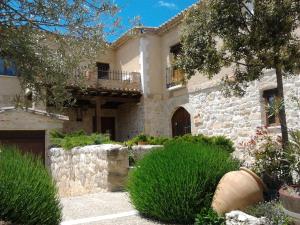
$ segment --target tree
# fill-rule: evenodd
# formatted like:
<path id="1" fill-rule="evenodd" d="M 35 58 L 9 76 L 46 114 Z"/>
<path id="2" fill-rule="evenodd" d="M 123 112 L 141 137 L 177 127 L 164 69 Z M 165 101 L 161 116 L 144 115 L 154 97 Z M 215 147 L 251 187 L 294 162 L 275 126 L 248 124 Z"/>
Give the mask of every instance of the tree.
<path id="1" fill-rule="evenodd" d="M 278 94 L 282 106 L 279 113 L 283 142 L 283 147 L 286 147 L 288 140 L 288 133 L 284 103 L 283 82 L 283 77 L 297 73 L 300 67 L 300 42 L 295 30 L 299 29 L 300 8 L 300 4 L 299 0 L 259 0 L 255 1 L 249 0 L 203 0 L 189 11 L 185 17 L 182 32 L 182 53 L 177 61 L 177 66 L 185 72 L 189 78 L 198 72 L 211 78 L 216 74 L 224 67 L 232 67 L 234 71 L 232 75 L 224 77 L 222 81 L 225 86 L 225 94 L 243 95 L 250 82 L 255 80 L 259 80 L 263 75 L 265 69 L 275 69 L 276 73 Z"/>
<path id="2" fill-rule="evenodd" d="M 54 1 L 42 0 L 30 1 L 32 0 L 2 0 L 0 3 L 0 56 L 6 63 L 10 63 L 16 65 L 23 89 L 32 90 L 36 101 L 47 99 L 57 107 L 63 106 L 67 101 L 71 99 L 71 93 L 65 88 L 69 85 L 80 85 L 83 78 L 83 72 L 88 67 L 107 45 L 105 41 L 105 34 L 112 31 L 118 24 L 118 19 L 114 17 L 118 10 L 117 6 L 110 0 L 58 0 Z"/>

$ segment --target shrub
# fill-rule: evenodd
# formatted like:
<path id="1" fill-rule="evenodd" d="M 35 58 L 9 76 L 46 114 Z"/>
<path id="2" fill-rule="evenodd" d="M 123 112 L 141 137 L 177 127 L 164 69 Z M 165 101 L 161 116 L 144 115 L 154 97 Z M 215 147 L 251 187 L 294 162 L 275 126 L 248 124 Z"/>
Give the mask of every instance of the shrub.
<path id="1" fill-rule="evenodd" d="M 249 154 L 254 160 L 254 162 L 251 169 L 261 177 L 268 188 L 268 192 L 266 197 L 271 198 L 269 199 L 277 198 L 278 193 L 278 189 L 285 183 L 291 183 L 291 171 L 290 162 L 293 162 L 289 158 L 290 153 L 282 149 L 282 141 L 281 136 L 277 136 L 269 132 L 269 130 L 265 127 L 259 127 L 256 131 L 256 135 L 248 141 L 241 144 Z"/>
<path id="2" fill-rule="evenodd" d="M 194 135 L 188 134 L 186 135 L 178 137 L 175 137 L 174 140 L 178 140 L 183 141 L 194 143 L 203 143 L 216 145 L 223 149 L 224 150 L 229 151 L 227 152 L 231 153 L 234 151 L 233 142 L 229 139 L 224 136 L 206 136 L 201 134 L 197 135 Z"/>
<path id="3" fill-rule="evenodd" d="M 280 202 L 274 200 L 274 201 L 260 203 L 245 210 L 247 214 L 257 217 L 265 217 L 272 221 L 272 224 L 277 225 L 291 225 L 293 224 L 291 219 L 284 213 L 282 205 L 281 206 Z"/>
<path id="4" fill-rule="evenodd" d="M 289 146 L 287 150 L 286 157 L 288 159 L 286 159 L 289 163 L 290 173 L 293 178 L 293 183 L 299 183 L 300 181 L 300 130 L 292 130 L 294 131 L 290 131 L 290 141 Z"/>
<path id="5" fill-rule="evenodd" d="M 59 131 L 55 131 L 51 133 L 51 142 L 54 146 L 59 147 L 61 147 L 67 150 L 69 150 L 75 147 L 81 146 L 102 144 L 111 142 L 109 136 L 105 134 L 101 134 L 95 133 L 88 135 L 83 131 L 79 131 L 71 133 L 66 134 L 58 132 Z"/>
<path id="6" fill-rule="evenodd" d="M 141 134 L 135 137 L 130 140 L 129 140 L 124 143 L 125 145 L 130 147 L 137 144 L 141 141 L 151 145 L 164 145 L 168 140 L 169 142 L 170 138 L 164 137 L 157 137 Z"/>
<path id="7" fill-rule="evenodd" d="M 28 225 L 59 225 L 62 217 L 60 203 L 57 194 L 57 190 L 53 181 L 41 161 L 28 154 L 22 155 L 14 147 L 1 147 L 0 148 L 0 220 L 9 221 L 13 223 Z"/>
<path id="8" fill-rule="evenodd" d="M 137 167 L 129 173 L 128 188 L 131 200 L 136 209 L 143 215 L 167 222 L 193 223 L 196 215 L 203 208 L 210 207 L 212 196 L 221 177 L 227 172 L 238 168 L 238 163 L 230 158 L 230 154 L 214 145 L 210 145 L 202 143 L 189 143 L 181 141 L 173 141 L 166 144 L 165 147 L 154 150 L 146 155 L 142 160 L 137 163 Z"/>
<path id="9" fill-rule="evenodd" d="M 223 217 L 219 217 L 217 213 L 215 212 L 210 208 L 205 208 L 201 210 L 199 214 L 197 214 L 195 221 L 195 225 L 225 225 L 225 218 Z"/>
<path id="10" fill-rule="evenodd" d="M 126 142 L 124 144 L 130 147 L 133 145 L 138 144 L 139 141 L 147 142 L 148 144 L 153 145 L 163 145 L 171 141 L 182 141 L 194 143 L 200 143 L 213 144 L 218 146 L 232 154 L 233 150 L 234 152 L 233 142 L 229 139 L 224 136 L 211 136 L 211 137 L 200 134 L 201 135 L 194 135 L 188 134 L 183 136 L 172 138 L 165 137 L 161 136 L 157 137 L 141 134 Z"/>

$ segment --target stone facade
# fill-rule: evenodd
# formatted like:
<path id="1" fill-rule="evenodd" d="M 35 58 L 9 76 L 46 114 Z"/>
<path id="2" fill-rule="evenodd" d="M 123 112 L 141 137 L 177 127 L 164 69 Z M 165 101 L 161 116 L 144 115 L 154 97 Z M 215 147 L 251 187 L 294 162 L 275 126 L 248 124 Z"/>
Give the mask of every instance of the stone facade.
<path id="1" fill-rule="evenodd" d="M 104 191 L 119 191 L 123 189 L 126 179 L 129 167 L 128 154 L 128 149 L 120 145 L 104 144 L 102 145 L 96 145 L 81 147 L 76 147 L 69 151 L 59 148 L 53 148 L 49 150 L 50 168 L 51 173 L 58 186 L 60 196 L 73 196 Z"/>
<path id="2" fill-rule="evenodd" d="M 191 128 L 193 134 L 216 135 L 224 135 L 231 139 L 237 147 L 241 142 L 249 140 L 251 136 L 255 135 L 256 127 L 266 126 L 266 117 L 265 104 L 263 96 L 263 91 L 276 88 L 276 79 L 274 71 L 268 71 L 261 80 L 250 83 L 246 91 L 245 97 L 226 97 L 221 93 L 221 88 L 217 83 L 196 89 L 187 91 L 186 86 L 176 90 L 169 91 L 167 99 L 147 99 L 145 105 L 145 125 L 147 133 L 153 135 L 172 136 L 171 125 L 171 119 L 173 114 L 178 107 L 183 107 L 191 114 Z M 295 75 L 284 79 L 284 87 L 288 128 L 293 129 L 300 129 L 300 111 L 297 105 L 292 99 L 294 97 L 300 98 L 300 75 Z M 268 127 L 271 133 L 280 134 L 280 126 Z M 237 155 L 242 157 L 241 153 L 238 148 Z"/>
<path id="3" fill-rule="evenodd" d="M 117 113 L 117 131 L 116 129 L 117 140 L 123 141 L 126 140 L 130 139 L 139 134 L 144 132 L 144 125 L 145 127 L 144 120 L 145 112 L 142 101 L 141 103 L 127 103 L 120 106 L 119 107 Z"/>
<path id="4" fill-rule="evenodd" d="M 122 82 L 98 79 L 95 70 L 88 73 L 88 81 L 93 88 L 98 87 L 100 92 L 104 90 L 112 94 L 109 99 L 109 103 L 116 103 L 116 105 L 108 109 L 101 108 L 103 104 L 103 96 L 81 96 L 86 100 L 91 101 L 97 107 L 84 109 L 82 121 L 76 121 L 76 110 L 70 109 L 67 113 L 71 120 L 64 123 L 64 130 L 68 132 L 82 129 L 89 133 L 95 131 L 93 117 L 97 114 L 97 131 L 101 132 L 101 117 L 107 115 L 115 118 L 116 140 L 123 141 L 131 138 L 141 133 L 157 136 L 172 136 L 172 128 L 171 119 L 175 111 L 180 107 L 186 108 L 191 117 L 191 128 L 192 134 L 218 135 L 224 135 L 233 140 L 236 146 L 243 141 L 247 140 L 254 134 L 257 127 L 266 125 L 266 120 L 264 100 L 262 96 L 264 90 L 276 88 L 276 82 L 274 70 L 267 71 L 261 80 L 250 83 L 245 96 L 240 98 L 236 97 L 226 98 L 222 95 L 219 84 L 222 77 L 233 73 L 232 68 L 224 68 L 210 80 L 201 74 L 197 74 L 183 84 L 173 87 L 167 87 L 168 79 L 166 71 L 173 66 L 174 55 L 171 51 L 172 47 L 176 46 L 180 41 L 181 20 L 184 16 L 184 11 L 157 28 L 138 27 L 128 32 L 116 41 L 97 58 L 97 62 L 108 63 L 111 70 L 126 71 L 138 78 L 132 84 L 126 87 L 128 82 L 122 78 Z M 288 128 L 300 129 L 300 114 L 296 104 L 291 101 L 291 95 L 300 98 L 300 77 L 297 75 L 284 80 L 284 89 L 286 101 L 286 108 Z M 17 77 L 1 76 L 0 81 L 0 104 L 7 105 L 7 101 L 20 91 Z M 126 97 L 122 96 L 114 97 L 113 92 L 120 89 L 129 92 L 133 89 L 141 90 L 142 97 L 134 102 Z M 280 133 L 280 127 L 268 127 L 273 133 Z M 98 103 L 94 103 L 96 98 Z"/>

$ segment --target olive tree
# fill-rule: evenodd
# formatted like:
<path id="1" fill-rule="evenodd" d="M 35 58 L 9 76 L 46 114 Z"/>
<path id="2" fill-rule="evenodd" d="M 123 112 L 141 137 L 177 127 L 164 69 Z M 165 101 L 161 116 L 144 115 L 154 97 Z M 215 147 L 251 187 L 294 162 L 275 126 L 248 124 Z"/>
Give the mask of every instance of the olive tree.
<path id="1" fill-rule="evenodd" d="M 177 66 L 187 73 L 188 78 L 194 75 L 198 72 L 211 78 L 220 72 L 223 67 L 229 67 L 233 68 L 233 74 L 228 74 L 222 79 L 225 89 L 225 94 L 243 95 L 251 81 L 258 80 L 262 77 L 266 69 L 274 69 L 276 72 L 278 95 L 282 106 L 279 113 L 283 142 L 283 146 L 286 146 L 288 142 L 288 133 L 284 103 L 283 82 L 283 77 L 296 74 L 300 67 L 300 46 L 299 37 L 296 32 L 299 27 L 300 4 L 299 0 L 208 0 L 210 1 L 203 0 L 189 11 L 185 17 L 181 36 L 182 46 L 182 53 L 177 62 Z"/>
<path id="2" fill-rule="evenodd" d="M 83 70 L 92 63 L 97 55 L 106 47 L 105 36 L 115 28 L 118 24 L 118 20 L 115 15 L 118 10 L 118 6 L 109 0 L 57 0 L 53 1 L 45 0 L 2 0 L 0 3 L 0 57 L 8 64 L 14 64 L 17 68 L 17 73 L 20 77 L 22 86 L 22 90 L 30 90 L 34 91 L 36 100 L 44 100 L 47 98 L 58 107 L 63 106 L 67 101 L 71 99 L 71 93 L 65 88 L 70 85 L 78 85 L 82 83 L 83 76 Z"/>

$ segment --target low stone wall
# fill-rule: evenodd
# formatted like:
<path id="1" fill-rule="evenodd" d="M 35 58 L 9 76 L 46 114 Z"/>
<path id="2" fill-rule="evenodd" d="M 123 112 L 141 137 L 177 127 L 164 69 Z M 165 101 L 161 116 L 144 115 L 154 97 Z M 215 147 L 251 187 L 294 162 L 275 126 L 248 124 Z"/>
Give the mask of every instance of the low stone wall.
<path id="1" fill-rule="evenodd" d="M 74 148 L 68 151 L 61 148 L 53 148 L 49 150 L 50 169 L 53 177 L 57 184 L 60 196 L 73 196 L 106 191 L 119 191 L 123 189 L 128 173 L 129 166 L 128 155 L 128 148 L 118 145 L 105 144 L 101 145 L 94 145 Z"/>

